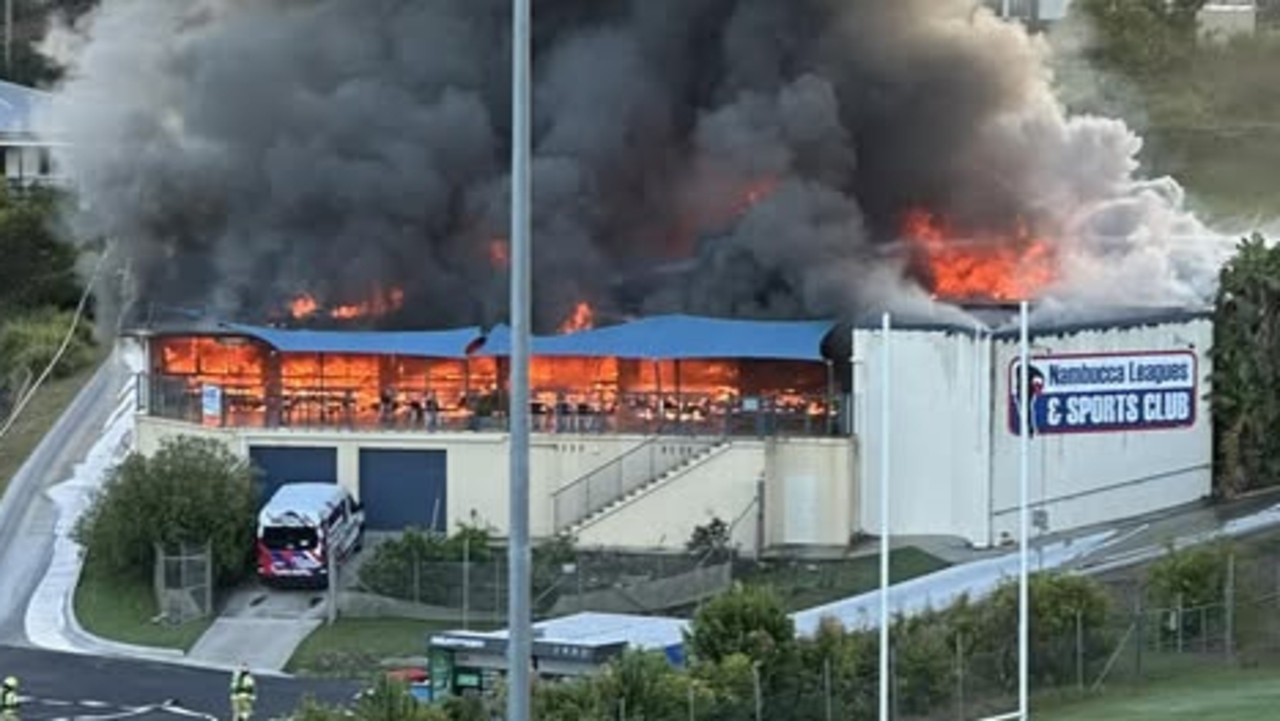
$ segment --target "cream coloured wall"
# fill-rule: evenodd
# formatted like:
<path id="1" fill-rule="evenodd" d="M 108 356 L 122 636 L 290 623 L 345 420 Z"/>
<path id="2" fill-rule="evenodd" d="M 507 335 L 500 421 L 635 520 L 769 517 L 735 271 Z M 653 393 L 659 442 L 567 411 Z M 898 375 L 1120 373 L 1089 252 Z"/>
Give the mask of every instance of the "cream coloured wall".
<path id="1" fill-rule="evenodd" d="M 585 546 L 637 549 L 683 548 L 696 527 L 717 517 L 732 525 L 731 541 L 741 549 L 748 552 L 756 549 L 759 537 L 756 507 L 759 483 L 766 466 L 766 443 L 754 440 L 735 440 L 636 498 L 594 521 L 577 532 L 578 541 Z"/>
<path id="2" fill-rule="evenodd" d="M 800 545 L 845 546 L 858 527 L 857 486 L 854 440 L 849 438 L 776 438 L 766 444 L 766 462 L 765 545 L 769 547 Z"/>
<path id="3" fill-rule="evenodd" d="M 508 524 L 509 484 L 508 437 L 497 433 L 443 433 L 421 434 L 398 432 L 354 434 L 337 430 L 309 429 L 221 429 L 139 415 L 134 448 L 149 455 L 159 448 L 162 438 L 185 434 L 209 437 L 224 442 L 241 457 L 247 457 L 251 446 L 336 447 L 338 482 L 359 497 L 359 454 L 361 449 L 447 450 L 447 510 L 450 528 L 475 518 L 504 534 Z M 546 537 L 554 534 L 551 501 L 551 493 L 646 440 L 640 436 L 586 436 L 535 434 L 531 442 L 531 494 L 530 525 L 533 536 Z"/>

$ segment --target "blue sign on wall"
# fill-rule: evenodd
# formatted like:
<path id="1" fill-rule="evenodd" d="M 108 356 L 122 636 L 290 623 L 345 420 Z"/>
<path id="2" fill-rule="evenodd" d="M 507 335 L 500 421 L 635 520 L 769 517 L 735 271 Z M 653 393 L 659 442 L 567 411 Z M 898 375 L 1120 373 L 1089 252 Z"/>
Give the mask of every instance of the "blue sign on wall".
<path id="1" fill-rule="evenodd" d="M 1143 431 L 1190 427 L 1196 422 L 1197 357 L 1190 351 L 1114 353 L 1031 357 L 1029 371 L 1029 410 L 1031 435 L 1050 434 Z M 1010 363 L 1008 379 L 1008 423 L 1011 434 L 1018 435 L 1020 427 L 1019 399 L 1020 361 L 1016 358 Z"/>

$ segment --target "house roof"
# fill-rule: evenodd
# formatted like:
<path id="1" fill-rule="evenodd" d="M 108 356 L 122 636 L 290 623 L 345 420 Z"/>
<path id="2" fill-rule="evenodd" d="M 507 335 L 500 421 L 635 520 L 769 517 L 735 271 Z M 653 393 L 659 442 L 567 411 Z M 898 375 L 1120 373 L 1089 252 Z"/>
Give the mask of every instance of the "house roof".
<path id="1" fill-rule="evenodd" d="M 687 620 L 678 618 L 585 612 L 563 617 L 551 619 L 533 624 L 533 630 L 537 640 L 543 642 L 595 647 L 624 643 L 632 648 L 659 650 L 683 644 L 683 634 L 690 624 Z M 503 629 L 491 632 L 471 634 L 479 637 L 507 639 L 509 630 Z"/>
<path id="2" fill-rule="evenodd" d="M 1032 305 L 1029 310 L 1029 331 L 1033 336 L 1062 335 L 1099 330 L 1110 330 L 1169 324 L 1180 324 L 1212 318 L 1212 309 L 1177 307 L 1071 306 L 1045 303 Z M 998 339 L 1017 338 L 1020 333 L 1019 310 L 1016 305 L 980 305 L 939 313 L 935 316 L 921 315 L 891 314 L 891 326 L 895 330 L 991 335 Z M 881 328 L 881 316 L 868 314 L 857 317 L 852 325 L 857 328 L 876 329 Z M 962 312 L 966 316 L 963 320 L 955 315 Z"/>
<path id="3" fill-rule="evenodd" d="M 288 330 L 230 323 L 223 326 L 228 330 L 257 339 L 282 352 L 297 353 L 338 353 L 445 358 L 464 358 L 469 344 L 481 335 L 481 328 L 475 327 L 437 331 L 336 331 Z"/>
<path id="4" fill-rule="evenodd" d="M 543 356 L 568 356 L 681 359 L 738 358 L 778 360 L 822 361 L 821 343 L 833 326 L 833 321 L 761 321 L 733 320 L 682 315 L 652 316 L 623 324 L 563 335 L 535 337 L 532 341 L 532 354 Z M 499 326 L 490 333 L 480 355 L 508 356 L 511 351 L 511 332 L 506 326 Z"/>

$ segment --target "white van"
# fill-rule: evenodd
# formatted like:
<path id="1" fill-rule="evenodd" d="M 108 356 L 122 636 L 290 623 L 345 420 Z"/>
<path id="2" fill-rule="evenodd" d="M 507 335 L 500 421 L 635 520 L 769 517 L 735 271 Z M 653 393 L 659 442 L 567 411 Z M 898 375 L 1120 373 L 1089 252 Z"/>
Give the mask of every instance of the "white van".
<path id="1" fill-rule="evenodd" d="M 333 483 L 299 482 L 280 486 L 259 513 L 257 533 L 257 564 L 259 577 L 267 583 L 327 586 L 330 555 L 339 563 L 362 548 L 365 517 L 363 507 L 340 485 Z"/>

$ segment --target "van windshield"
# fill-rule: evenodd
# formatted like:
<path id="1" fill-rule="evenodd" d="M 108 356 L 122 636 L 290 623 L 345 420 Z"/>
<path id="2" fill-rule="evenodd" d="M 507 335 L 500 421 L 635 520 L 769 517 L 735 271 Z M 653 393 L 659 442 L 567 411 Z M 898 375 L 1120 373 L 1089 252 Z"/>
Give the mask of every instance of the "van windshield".
<path id="1" fill-rule="evenodd" d="M 317 544 L 317 536 L 314 528 L 306 527 L 286 527 L 266 527 L 262 529 L 261 540 L 268 549 L 277 550 L 302 550 L 314 548 Z"/>

